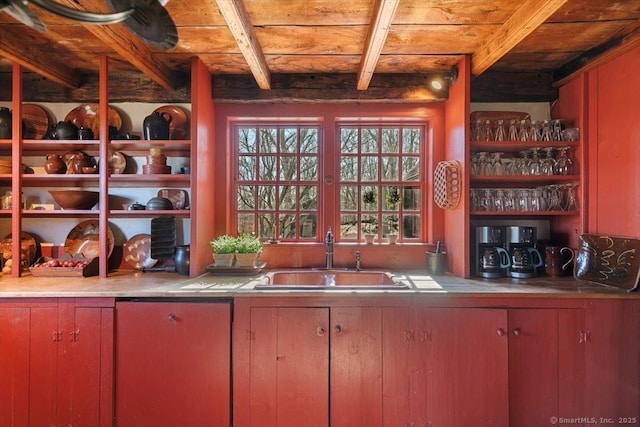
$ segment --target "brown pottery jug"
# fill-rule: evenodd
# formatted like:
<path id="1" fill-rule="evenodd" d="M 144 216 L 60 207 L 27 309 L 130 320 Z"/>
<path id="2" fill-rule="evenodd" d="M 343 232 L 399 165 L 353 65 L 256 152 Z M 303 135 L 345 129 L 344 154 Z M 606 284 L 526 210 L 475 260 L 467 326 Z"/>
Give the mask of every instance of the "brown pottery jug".
<path id="1" fill-rule="evenodd" d="M 143 126 L 144 136 L 146 140 L 168 140 L 170 135 L 170 124 L 172 120 L 172 116 L 166 112 L 161 112 L 161 113 L 154 111 L 144 119 Z"/>
<path id="2" fill-rule="evenodd" d="M 60 155 L 54 154 L 48 154 L 45 158 L 44 169 L 47 174 L 65 174 L 67 170 L 67 165 Z"/>

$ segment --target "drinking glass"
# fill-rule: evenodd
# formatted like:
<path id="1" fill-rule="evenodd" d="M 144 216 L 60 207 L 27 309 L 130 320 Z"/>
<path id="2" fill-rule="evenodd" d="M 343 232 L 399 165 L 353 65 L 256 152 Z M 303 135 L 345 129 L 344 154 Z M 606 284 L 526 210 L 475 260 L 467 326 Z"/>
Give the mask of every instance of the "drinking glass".
<path id="1" fill-rule="evenodd" d="M 518 132 L 518 140 L 524 142 L 529 141 L 530 135 L 529 137 L 529 132 L 527 129 L 527 121 L 523 119 L 523 120 L 520 121 L 520 124 Z"/>
<path id="2" fill-rule="evenodd" d="M 551 126 L 549 120 L 544 120 L 542 127 L 541 141 L 552 141 L 553 139 L 552 131 Z"/>
<path id="3" fill-rule="evenodd" d="M 473 140 L 476 141 L 486 141 L 486 136 L 485 127 L 482 121 L 483 120 L 477 120 L 476 122 L 474 131 L 472 135 L 473 135 Z"/>
<path id="4" fill-rule="evenodd" d="M 562 129 L 563 131 L 562 119 L 554 119 L 552 123 L 552 140 L 555 141 L 561 141 L 562 139 Z"/>
<path id="5" fill-rule="evenodd" d="M 559 185 L 548 185 L 549 193 L 549 211 L 563 211 L 561 200 L 561 194 L 560 190 Z"/>
<path id="6" fill-rule="evenodd" d="M 539 122 L 532 119 L 529 134 L 529 140 L 534 142 L 542 140 L 541 139 L 541 126 Z"/>
<path id="7" fill-rule="evenodd" d="M 480 203 L 483 208 L 482 210 L 489 211 L 493 211 L 494 209 L 494 197 L 493 197 L 491 189 L 484 189 L 483 192 L 482 199 L 481 197 Z"/>
<path id="8" fill-rule="evenodd" d="M 505 197 L 504 190 L 499 188 L 495 190 L 495 196 L 493 200 L 494 205 L 494 209 L 493 210 L 497 212 L 504 212 L 505 210 Z"/>
<path id="9" fill-rule="evenodd" d="M 531 189 L 531 194 L 530 205 L 531 211 L 538 212 L 546 210 L 546 208 L 542 193 L 542 192 L 539 188 Z"/>
<path id="10" fill-rule="evenodd" d="M 579 185 L 576 183 L 568 183 L 563 185 L 565 192 L 565 199 L 566 201 L 564 207 L 564 211 L 578 211 L 579 209 L 577 198 L 575 192 L 575 188 Z"/>
<path id="11" fill-rule="evenodd" d="M 506 189 L 505 192 L 504 201 L 504 205 L 505 211 L 515 211 L 517 210 L 516 205 L 515 194 L 515 190 L 513 189 Z"/>
<path id="12" fill-rule="evenodd" d="M 492 174 L 497 176 L 501 176 L 505 174 L 505 170 L 501 157 L 504 153 L 500 152 L 494 152 L 490 155 L 492 155 Z"/>
<path id="13" fill-rule="evenodd" d="M 530 160 L 528 157 L 529 152 L 526 150 L 522 150 L 524 151 L 520 151 L 521 158 L 519 160 L 518 167 L 520 176 L 521 175 L 530 175 Z"/>
<path id="14" fill-rule="evenodd" d="M 531 159 L 529 163 L 529 174 L 532 175 L 541 175 L 541 163 L 539 157 L 539 147 L 535 147 L 531 149 L 532 156 Z"/>
<path id="15" fill-rule="evenodd" d="M 497 121 L 497 125 L 495 133 L 495 141 L 499 142 L 507 140 L 507 134 L 504 123 L 504 120 L 501 119 Z"/>
<path id="16" fill-rule="evenodd" d="M 560 175 L 573 175 L 573 163 L 569 157 L 568 153 L 569 147 L 559 147 L 560 154 L 556 162 L 554 170 L 555 174 Z"/>
<path id="17" fill-rule="evenodd" d="M 546 153 L 546 157 L 541 160 L 541 173 L 544 175 L 554 175 L 555 171 L 556 162 L 553 156 L 554 147 L 546 147 L 545 149 Z"/>
<path id="18" fill-rule="evenodd" d="M 486 119 L 484 129 L 484 136 L 487 142 L 488 141 L 493 141 L 494 139 L 494 134 L 492 128 L 491 121 Z"/>
<path id="19" fill-rule="evenodd" d="M 519 189 L 518 192 L 517 200 L 516 200 L 518 212 L 528 212 L 531 210 L 529 189 Z"/>
<path id="20" fill-rule="evenodd" d="M 518 129 L 516 125 L 516 123 L 517 123 L 515 119 L 511 119 L 510 122 L 508 132 L 508 140 L 511 141 L 518 141 L 519 137 L 518 136 Z"/>

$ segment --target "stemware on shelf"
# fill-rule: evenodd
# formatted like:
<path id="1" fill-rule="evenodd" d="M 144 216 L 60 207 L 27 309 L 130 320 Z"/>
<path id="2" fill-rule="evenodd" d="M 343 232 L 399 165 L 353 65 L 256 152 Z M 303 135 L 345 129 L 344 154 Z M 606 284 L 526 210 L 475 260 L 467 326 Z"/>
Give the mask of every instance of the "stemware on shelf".
<path id="1" fill-rule="evenodd" d="M 499 152 L 494 152 L 492 153 L 491 154 L 492 158 L 491 162 L 492 168 L 492 174 L 497 176 L 501 176 L 505 174 L 505 169 L 501 156 L 505 153 Z"/>
<path id="2" fill-rule="evenodd" d="M 579 185 L 576 183 L 567 183 L 562 186 L 565 192 L 565 201 L 564 210 L 569 212 L 578 211 L 579 209 L 577 198 L 575 192 L 575 188 Z"/>
<path id="3" fill-rule="evenodd" d="M 541 141 L 552 141 L 553 139 L 552 131 L 551 126 L 549 120 L 544 120 L 542 126 Z"/>
<path id="4" fill-rule="evenodd" d="M 501 119 L 497 121 L 497 125 L 495 133 L 495 141 L 499 142 L 506 141 L 507 139 L 507 132 L 505 128 L 504 120 Z"/>
<path id="5" fill-rule="evenodd" d="M 527 128 L 527 120 L 523 119 L 524 120 L 520 120 L 520 124 L 518 132 L 518 136 L 517 140 L 522 141 L 520 142 L 525 142 L 530 140 L 530 133 L 528 129 Z"/>
<path id="6" fill-rule="evenodd" d="M 563 211 L 561 193 L 559 185 L 548 185 L 549 191 L 549 206 L 548 211 Z"/>
<path id="7" fill-rule="evenodd" d="M 518 133 L 519 135 L 518 129 L 516 125 L 516 121 L 515 119 L 511 119 L 509 123 L 508 136 L 508 140 L 511 141 L 518 141 L 519 139 Z"/>
<path id="8" fill-rule="evenodd" d="M 569 147 L 559 147 L 560 153 L 557 160 L 556 160 L 554 172 L 558 175 L 573 175 L 573 163 L 568 154 Z"/>
<path id="9" fill-rule="evenodd" d="M 539 147 L 535 147 L 531 149 L 531 152 L 532 156 L 529 165 L 529 175 L 540 175 L 541 173 L 541 162 L 539 156 Z"/>
<path id="10" fill-rule="evenodd" d="M 495 190 L 495 196 L 493 200 L 494 208 L 493 210 L 497 212 L 504 212 L 505 210 L 505 197 L 504 190 L 499 188 Z"/>
<path id="11" fill-rule="evenodd" d="M 552 140 L 555 141 L 561 141 L 562 139 L 562 132 L 563 128 L 562 119 L 554 119 L 552 123 Z"/>
<path id="12" fill-rule="evenodd" d="M 484 131 L 484 136 L 486 140 L 486 141 L 490 141 L 494 140 L 494 135 L 490 120 L 486 120 L 485 122 Z"/>
<path id="13" fill-rule="evenodd" d="M 517 200 L 516 199 L 517 207 L 517 211 L 522 212 L 527 212 L 531 211 L 530 196 L 529 189 L 523 189 L 518 189 Z"/>
<path id="14" fill-rule="evenodd" d="M 555 172 L 556 161 L 553 156 L 554 147 L 547 147 L 544 149 L 546 152 L 546 157 L 541 160 L 541 174 L 546 175 L 553 175 Z"/>

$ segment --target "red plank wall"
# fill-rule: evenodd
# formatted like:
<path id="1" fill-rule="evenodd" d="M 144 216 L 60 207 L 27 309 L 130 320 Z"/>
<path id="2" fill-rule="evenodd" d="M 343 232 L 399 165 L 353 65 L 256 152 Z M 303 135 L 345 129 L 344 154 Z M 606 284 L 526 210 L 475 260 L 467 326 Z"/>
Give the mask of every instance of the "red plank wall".
<path id="1" fill-rule="evenodd" d="M 586 232 L 636 237 L 640 237 L 640 100 L 638 94 L 640 87 L 640 48 L 637 48 L 586 74 L 585 79 L 578 79 L 568 84 L 560 89 L 559 115 L 570 109 L 586 94 L 586 110 L 588 129 L 580 129 L 586 132 L 586 140 L 583 140 L 587 160 L 586 177 Z"/>

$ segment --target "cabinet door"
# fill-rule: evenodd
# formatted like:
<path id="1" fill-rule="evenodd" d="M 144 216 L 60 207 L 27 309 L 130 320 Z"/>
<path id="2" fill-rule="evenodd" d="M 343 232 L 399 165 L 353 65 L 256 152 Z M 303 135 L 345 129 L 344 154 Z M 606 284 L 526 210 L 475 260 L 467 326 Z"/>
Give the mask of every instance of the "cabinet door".
<path id="1" fill-rule="evenodd" d="M 116 425 L 120 427 L 137 427 L 141 426 L 168 427 L 180 426 L 199 427 L 228 427 L 230 423 L 230 330 L 231 326 L 230 307 L 229 303 L 149 302 L 121 302 L 116 304 Z"/>
<path id="2" fill-rule="evenodd" d="M 57 378 L 59 344 L 63 337 L 58 325 L 58 307 L 33 307 L 31 312 L 30 356 L 29 399 L 29 427 L 50 427 L 57 418 L 57 409 L 58 395 Z"/>
<path id="3" fill-rule="evenodd" d="M 63 335 L 60 350 L 58 377 L 59 391 L 58 399 L 59 403 L 58 415 L 61 425 L 84 426 L 111 426 L 113 414 L 113 368 L 113 308 L 87 307 L 74 307 L 65 313 Z"/>
<path id="4" fill-rule="evenodd" d="M 29 415 L 29 355 L 30 333 L 30 309 L 23 307 L 0 307 L 0 426 L 27 426 Z"/>
<path id="5" fill-rule="evenodd" d="M 460 427 L 473 426 L 500 427 L 509 425 L 508 414 L 508 365 L 507 315 L 506 310 L 497 309 L 449 308 L 428 310 L 428 322 L 430 326 L 432 344 L 429 348 L 427 363 L 429 367 L 428 412 L 433 427 Z"/>
<path id="6" fill-rule="evenodd" d="M 640 301 L 636 300 L 611 299 L 607 300 L 595 300 L 588 303 L 586 315 L 586 328 L 589 333 L 589 339 L 586 348 L 586 407 L 593 416 L 607 418 L 618 424 L 640 424 L 640 338 Z"/>
<path id="7" fill-rule="evenodd" d="M 250 365 L 246 374 L 250 376 L 250 427 L 327 427 L 329 417 L 328 393 L 329 365 L 329 311 L 325 308 L 255 308 L 251 309 Z"/>
<path id="8" fill-rule="evenodd" d="M 547 424 L 552 417 L 572 417 L 571 414 L 580 413 L 582 406 L 582 380 L 584 373 L 584 351 L 580 333 L 584 325 L 584 311 L 579 309 L 509 309 L 509 361 L 510 419 L 511 425 L 534 427 Z"/>
<path id="9" fill-rule="evenodd" d="M 331 309 L 331 352 L 330 387 L 331 427 L 371 427 L 382 426 L 382 307 L 340 307 Z"/>

